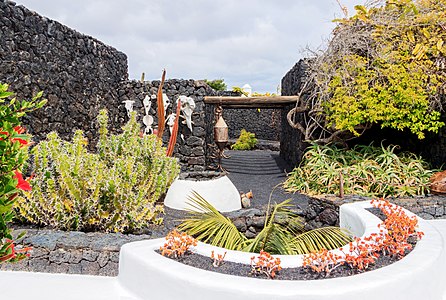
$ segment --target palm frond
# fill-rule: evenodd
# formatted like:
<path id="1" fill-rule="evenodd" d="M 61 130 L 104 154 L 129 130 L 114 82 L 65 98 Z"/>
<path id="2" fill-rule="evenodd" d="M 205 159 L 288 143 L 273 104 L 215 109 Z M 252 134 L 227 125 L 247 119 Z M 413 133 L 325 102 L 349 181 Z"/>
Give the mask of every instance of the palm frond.
<path id="1" fill-rule="evenodd" d="M 347 231 L 338 227 L 323 227 L 306 232 L 297 236 L 291 241 L 292 245 L 292 250 L 290 254 L 304 254 L 323 249 L 331 250 L 345 245 L 351 241 L 351 239 Z"/>
<path id="2" fill-rule="evenodd" d="M 188 204 L 196 210 L 188 209 L 189 217 L 183 220 L 178 229 L 196 237 L 199 240 L 212 245 L 225 248 L 231 250 L 239 250 L 243 248 L 248 239 L 241 233 L 237 229 L 230 219 L 224 216 L 205 199 L 195 191 L 193 191 L 191 196 L 188 197 Z"/>
<path id="3" fill-rule="evenodd" d="M 243 251 L 252 252 L 259 252 L 261 249 L 271 253 L 276 253 L 285 254 L 289 252 L 292 239 L 297 233 L 303 231 L 303 219 L 296 215 L 296 213 L 291 210 L 292 205 L 290 204 L 291 200 L 289 199 L 277 204 L 275 204 L 270 214 L 266 216 L 265 226 L 259 234 L 253 239 L 248 241 Z"/>

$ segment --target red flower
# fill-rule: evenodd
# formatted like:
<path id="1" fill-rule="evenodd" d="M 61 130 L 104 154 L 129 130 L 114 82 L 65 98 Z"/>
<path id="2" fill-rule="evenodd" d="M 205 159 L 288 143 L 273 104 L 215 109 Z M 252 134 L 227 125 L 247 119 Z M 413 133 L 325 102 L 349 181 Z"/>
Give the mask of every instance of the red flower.
<path id="1" fill-rule="evenodd" d="M 17 178 L 18 182 L 16 188 L 26 191 L 31 191 L 31 187 L 29 183 L 25 180 L 23 179 L 22 175 L 19 171 L 15 170 L 14 172 L 15 174 L 14 178 Z"/>
<path id="2" fill-rule="evenodd" d="M 12 140 L 13 142 L 17 141 L 21 144 L 24 145 L 28 145 L 28 141 L 21 138 L 13 138 Z M 15 128 L 14 126 L 14 132 L 15 130 L 17 134 L 22 134 L 26 131 L 25 130 L 24 128 L 20 126 L 16 126 Z"/>
<path id="3" fill-rule="evenodd" d="M 13 138 L 12 141 L 15 142 L 17 141 L 18 142 L 22 145 L 29 145 L 29 142 L 27 140 L 20 138 Z M 20 126 L 16 126 L 13 128 L 16 133 L 19 134 L 19 135 L 24 133 L 25 131 L 26 130 L 22 127 Z M 8 135 L 8 132 L 1 131 L 0 134 L 1 135 Z M 3 140 L 3 138 L 0 138 L 0 140 Z"/>
<path id="4" fill-rule="evenodd" d="M 13 129 L 19 134 L 21 134 L 25 132 L 25 129 L 23 127 L 19 126 L 15 126 Z"/>

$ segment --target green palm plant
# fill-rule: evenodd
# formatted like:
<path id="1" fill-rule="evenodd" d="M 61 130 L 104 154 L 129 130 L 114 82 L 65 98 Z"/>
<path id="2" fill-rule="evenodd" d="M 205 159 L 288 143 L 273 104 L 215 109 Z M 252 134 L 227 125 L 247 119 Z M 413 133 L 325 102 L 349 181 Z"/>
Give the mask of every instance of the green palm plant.
<path id="1" fill-rule="evenodd" d="M 238 250 L 248 252 L 259 252 L 263 250 L 273 254 L 303 254 L 322 249 L 333 249 L 344 245 L 351 241 L 349 234 L 344 230 L 337 227 L 326 227 L 304 232 L 304 220 L 298 216 L 291 210 L 292 206 L 289 199 L 274 205 L 267 212 L 264 228 L 255 238 L 249 239 L 239 231 L 230 219 L 224 216 L 217 210 L 205 199 L 194 191 L 189 198 L 189 203 L 192 208 L 188 211 L 189 217 L 183 220 L 178 229 L 196 237 L 197 239 L 215 246 L 222 247 L 231 250 Z"/>

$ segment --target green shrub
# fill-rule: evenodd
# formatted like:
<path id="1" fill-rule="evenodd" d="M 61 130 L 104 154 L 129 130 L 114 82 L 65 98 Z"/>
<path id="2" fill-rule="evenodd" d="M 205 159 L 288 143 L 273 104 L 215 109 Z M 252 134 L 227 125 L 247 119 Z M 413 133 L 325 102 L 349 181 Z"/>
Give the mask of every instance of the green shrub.
<path id="1" fill-rule="evenodd" d="M 311 195 L 332 194 L 339 194 L 341 173 L 344 181 L 344 193 L 376 197 L 399 196 L 410 196 L 426 194 L 429 190 L 429 179 L 434 171 L 428 169 L 427 163 L 412 153 L 405 152 L 396 154 L 395 150 L 396 146 L 381 147 L 365 146 L 357 146 L 349 150 L 326 146 L 312 145 L 306 152 L 300 165 L 290 173 L 284 185 L 287 190 L 293 192 L 300 192 Z"/>
<path id="2" fill-rule="evenodd" d="M 257 139 L 255 138 L 255 134 L 249 132 L 244 129 L 242 129 L 240 135 L 235 144 L 234 144 L 230 147 L 234 150 L 250 150 L 254 148 L 257 143 Z"/>
<path id="3" fill-rule="evenodd" d="M 34 175 L 32 182 L 35 188 L 17 201 L 17 211 L 23 220 L 43 226 L 50 226 L 66 230 L 94 230 L 128 232 L 146 227 L 150 223 L 161 223 L 160 214 L 164 208 L 156 203 L 165 192 L 179 172 L 179 168 L 175 159 L 166 157 L 166 150 L 155 135 L 139 137 L 140 129 L 134 114 L 123 128 L 123 133 L 118 135 L 108 135 L 107 128 L 108 117 L 106 111 L 101 111 L 98 119 L 100 126 L 100 136 L 97 153 L 89 153 L 86 148 L 87 141 L 80 130 L 76 131 L 72 142 L 62 141 L 55 132 L 50 133 L 45 141 L 39 143 L 33 150 L 32 171 Z"/>
<path id="4" fill-rule="evenodd" d="M 224 79 L 220 79 L 210 80 L 205 79 L 206 84 L 207 84 L 212 88 L 217 91 L 225 91 L 227 88 L 227 86 L 225 82 L 224 83 Z"/>

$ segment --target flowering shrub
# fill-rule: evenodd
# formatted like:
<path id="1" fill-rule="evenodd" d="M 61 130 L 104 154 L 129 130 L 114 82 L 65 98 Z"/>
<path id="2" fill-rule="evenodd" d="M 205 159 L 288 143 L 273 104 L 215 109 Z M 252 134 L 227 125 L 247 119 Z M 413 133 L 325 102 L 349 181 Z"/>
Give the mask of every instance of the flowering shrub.
<path id="1" fill-rule="evenodd" d="M 217 254 L 215 255 L 213 250 L 212 249 L 211 255 L 211 259 L 213 259 L 213 265 L 214 267 L 218 267 L 223 264 L 224 260 L 225 257 L 227 252 L 224 252 L 224 254 Z"/>
<path id="2" fill-rule="evenodd" d="M 30 252 L 31 248 L 32 247 L 23 247 L 17 246 L 17 249 L 13 241 L 9 239 L 5 239 L 5 243 L 0 247 L 0 263 L 7 262 L 16 262 L 30 256 L 29 250 Z"/>
<path id="3" fill-rule="evenodd" d="M 368 269 L 370 265 L 374 264 L 376 260 L 381 254 L 398 258 L 402 258 L 408 250 L 412 249 L 412 245 L 409 242 L 410 239 L 421 239 L 424 233 L 416 231 L 418 221 L 416 216 L 408 216 L 401 207 L 392 204 L 388 201 L 380 200 L 372 200 L 371 204 L 380 209 L 385 214 L 386 218 L 382 223 L 378 225 L 380 229 L 379 233 L 375 233 L 363 238 L 357 238 L 348 245 L 348 253 L 344 252 L 343 255 L 337 255 L 326 250 L 317 251 L 304 256 L 303 266 L 308 268 L 317 273 L 323 273 L 327 276 L 336 268 L 346 263 L 350 268 L 364 271 Z"/>
<path id="4" fill-rule="evenodd" d="M 178 258 L 184 255 L 188 251 L 191 246 L 197 246 L 197 240 L 183 232 L 183 233 L 174 230 L 169 232 L 165 239 L 166 241 L 160 249 L 162 255 L 171 257 Z"/>
<path id="5" fill-rule="evenodd" d="M 20 101 L 13 97 L 13 93 L 8 91 L 8 85 L 0 83 L 0 155 L 1 159 L 0 170 L 0 262 L 9 261 L 14 261 L 22 258 L 28 248 L 16 252 L 8 224 L 13 218 L 13 207 L 19 194 L 23 191 L 27 191 L 31 190 L 31 186 L 23 177 L 20 171 L 28 156 L 28 148 L 30 136 L 25 134 L 25 129 L 21 127 L 19 119 L 27 113 L 41 107 L 45 104 L 46 100 L 41 100 L 42 93 L 38 93 L 31 101 Z"/>
<path id="6" fill-rule="evenodd" d="M 257 258 L 255 256 L 251 258 L 251 274 L 263 274 L 267 276 L 268 278 L 273 279 L 275 278 L 276 272 L 280 271 L 282 269 L 280 265 L 281 261 L 280 262 L 280 258 L 275 258 L 269 254 L 269 253 L 262 250 L 261 249 L 260 254 Z"/>
<path id="7" fill-rule="evenodd" d="M 424 234 L 416 231 L 418 221 L 416 216 L 408 216 L 401 207 L 392 204 L 388 201 L 377 201 L 375 200 L 371 202 L 376 207 L 380 209 L 388 217 L 379 226 L 381 229 L 382 240 L 379 240 L 383 254 L 400 257 L 399 258 L 404 256 L 406 250 L 411 250 L 412 246 L 408 241 L 412 238 L 421 239 Z"/>

